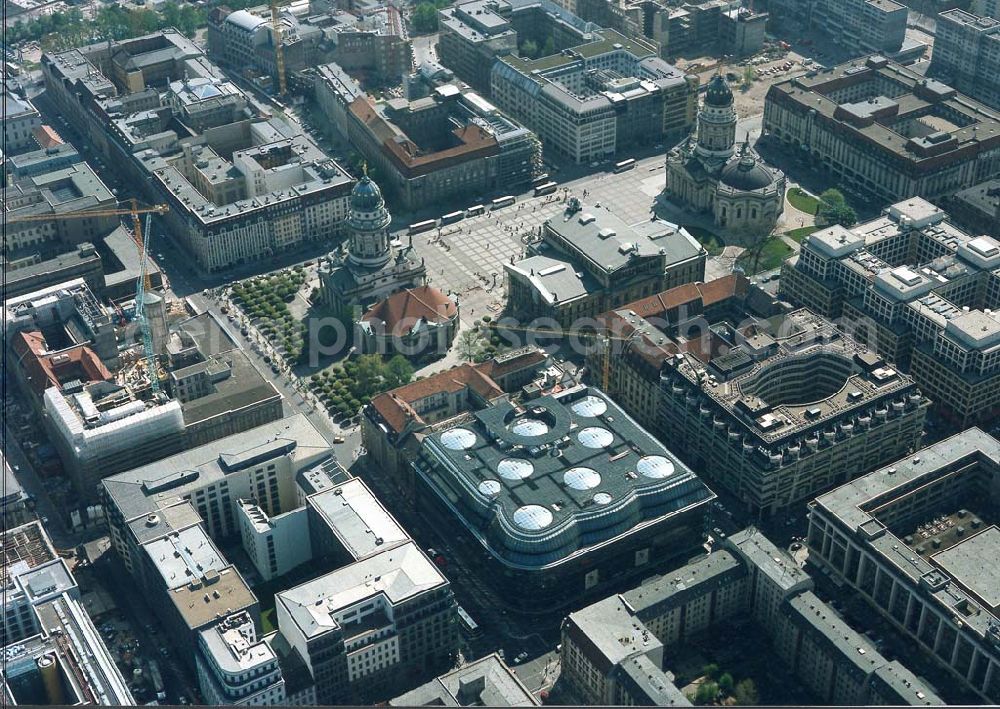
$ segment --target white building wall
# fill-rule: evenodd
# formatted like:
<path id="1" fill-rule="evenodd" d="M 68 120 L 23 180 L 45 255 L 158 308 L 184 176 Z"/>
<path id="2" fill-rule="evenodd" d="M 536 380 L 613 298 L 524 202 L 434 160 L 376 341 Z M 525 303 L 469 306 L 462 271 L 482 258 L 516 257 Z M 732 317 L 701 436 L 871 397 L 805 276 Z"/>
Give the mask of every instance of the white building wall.
<path id="1" fill-rule="evenodd" d="M 312 557 L 308 525 L 307 509 L 303 507 L 272 517 L 267 517 L 266 513 L 258 508 L 258 514 L 266 517 L 266 523 L 262 525 L 254 519 L 254 514 L 245 506 L 238 506 L 238 515 L 241 537 L 244 549 L 250 557 L 261 576 L 267 581 L 287 573 L 293 569 L 309 561 Z"/>

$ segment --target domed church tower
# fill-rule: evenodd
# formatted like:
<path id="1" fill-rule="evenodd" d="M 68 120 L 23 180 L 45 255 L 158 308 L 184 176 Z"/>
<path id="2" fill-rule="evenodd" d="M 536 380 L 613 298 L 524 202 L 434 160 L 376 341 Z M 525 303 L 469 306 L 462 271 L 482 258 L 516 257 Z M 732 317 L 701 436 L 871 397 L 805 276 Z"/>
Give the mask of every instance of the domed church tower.
<path id="1" fill-rule="evenodd" d="M 341 244 L 319 265 L 320 288 L 319 301 L 335 312 L 344 313 L 346 309 L 356 306 L 366 307 L 399 291 L 424 285 L 426 281 L 426 267 L 422 258 L 417 258 L 412 246 L 394 246 L 389 233 L 391 217 L 380 189 L 366 172 L 351 191 L 347 218 L 345 223 L 349 237 L 346 244 L 346 255 Z"/>
<path id="2" fill-rule="evenodd" d="M 702 107 L 698 117 L 697 142 L 696 150 L 701 157 L 710 161 L 727 161 L 734 153 L 736 135 L 737 115 L 735 110 L 733 94 L 724 78 L 717 74 L 709 82 Z"/>
<path id="3" fill-rule="evenodd" d="M 387 263 L 391 257 L 389 230 L 391 216 L 387 209 L 379 187 L 365 174 L 352 190 L 350 201 L 350 208 L 347 224 L 350 234 L 348 257 L 353 264 L 370 268 L 377 268 Z"/>

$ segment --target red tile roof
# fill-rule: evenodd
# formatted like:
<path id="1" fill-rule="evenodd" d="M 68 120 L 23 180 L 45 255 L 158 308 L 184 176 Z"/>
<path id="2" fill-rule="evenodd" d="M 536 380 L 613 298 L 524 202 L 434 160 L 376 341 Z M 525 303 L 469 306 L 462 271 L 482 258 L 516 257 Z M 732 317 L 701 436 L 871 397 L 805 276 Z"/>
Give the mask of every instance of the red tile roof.
<path id="1" fill-rule="evenodd" d="M 492 358 L 478 365 L 477 368 L 486 375 L 495 379 L 499 379 L 513 372 L 542 364 L 546 361 L 547 355 L 539 349 L 533 349 L 523 353 L 516 357 L 511 357 L 502 361 Z"/>
<path id="2" fill-rule="evenodd" d="M 408 180 L 441 169 L 475 159 L 499 154 L 499 144 L 494 136 L 478 125 L 470 124 L 454 129 L 455 145 L 432 152 L 425 152 L 413 141 L 401 133 L 397 134 L 386 118 L 379 113 L 367 97 L 361 95 L 349 104 L 349 110 L 372 134 L 388 158 Z"/>
<path id="3" fill-rule="evenodd" d="M 372 306 L 362 317 L 362 321 L 379 320 L 385 322 L 385 332 L 400 336 L 408 335 L 419 319 L 434 323 L 445 322 L 455 317 L 458 311 L 456 304 L 441 291 L 431 286 L 425 285 L 417 288 L 409 289 L 396 293 Z"/>
<path id="4" fill-rule="evenodd" d="M 479 371 L 476 366 L 466 363 L 379 395 L 371 399 L 371 404 L 391 428 L 398 432 L 402 430 L 409 419 L 422 420 L 413 408 L 412 404 L 436 393 L 442 392 L 455 393 L 466 388 L 470 388 L 485 399 L 490 400 L 503 395 L 502 389 L 490 378 Z"/>
<path id="5" fill-rule="evenodd" d="M 496 382 L 507 374 L 544 363 L 548 357 L 539 349 L 526 350 L 521 353 L 499 362 L 494 358 L 475 365 L 465 363 L 374 397 L 371 404 L 387 424 L 398 433 L 403 429 L 409 420 L 423 421 L 411 404 L 437 393 L 442 392 L 455 393 L 467 387 L 486 400 L 493 400 L 505 394 L 504 389 Z"/>
<path id="6" fill-rule="evenodd" d="M 40 148 L 45 149 L 61 145 L 65 142 L 57 132 L 50 125 L 40 125 L 33 130 L 33 135 Z"/>
<path id="7" fill-rule="evenodd" d="M 110 380 L 113 376 L 94 351 L 84 344 L 52 353 L 47 352 L 44 336 L 39 331 L 23 331 L 17 334 L 13 343 L 13 349 L 18 360 L 31 380 L 31 386 L 38 395 L 44 394 L 45 389 L 76 379 L 86 382 Z"/>
<path id="8" fill-rule="evenodd" d="M 616 337 L 627 338 L 637 329 L 624 317 L 617 312 L 632 310 L 639 317 L 644 319 L 657 318 L 673 322 L 669 315 L 671 311 L 683 306 L 689 306 L 688 316 L 694 316 L 700 313 L 704 308 L 747 293 L 749 280 L 737 274 L 731 274 L 706 283 L 688 283 L 621 306 L 598 317 L 599 322 L 614 333 Z M 714 334 L 708 343 L 708 347 L 703 347 L 700 338 L 694 338 L 680 347 L 674 342 L 656 343 L 645 337 L 641 343 L 633 341 L 629 344 L 626 351 L 633 356 L 637 356 L 652 366 L 657 368 L 667 358 L 683 349 L 704 361 L 710 360 L 719 344 Z"/>

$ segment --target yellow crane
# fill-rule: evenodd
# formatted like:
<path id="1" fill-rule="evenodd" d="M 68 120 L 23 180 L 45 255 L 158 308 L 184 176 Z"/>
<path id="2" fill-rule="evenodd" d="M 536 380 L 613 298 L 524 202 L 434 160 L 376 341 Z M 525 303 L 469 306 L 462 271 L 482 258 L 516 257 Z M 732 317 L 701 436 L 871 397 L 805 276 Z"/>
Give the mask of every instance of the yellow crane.
<path id="1" fill-rule="evenodd" d="M 59 214 L 46 214 L 12 215 L 7 223 L 69 220 L 94 217 L 127 216 L 131 218 L 133 230 L 133 238 L 139 250 L 141 267 L 136 290 L 136 317 L 143 340 L 143 347 L 149 373 L 152 391 L 156 395 L 160 390 L 149 325 L 144 312 L 144 294 L 151 289 L 151 281 L 147 266 L 148 254 L 148 236 L 151 214 L 165 214 L 169 209 L 168 205 L 161 204 L 144 207 L 140 207 L 137 200 L 132 198 L 128 208 L 84 210 Z M 144 232 L 140 215 L 146 215 L 146 236 Z"/>
<path id="2" fill-rule="evenodd" d="M 8 224 L 47 221 L 58 221 L 74 219 L 82 219 L 94 217 L 126 216 L 131 217 L 133 232 L 133 237 L 141 253 L 143 249 L 143 242 L 140 215 L 151 214 L 165 214 L 169 209 L 168 205 L 160 204 L 140 208 L 136 199 L 130 199 L 130 206 L 126 208 L 83 210 L 54 214 L 16 214 L 8 216 Z M 146 277 L 147 288 L 149 276 L 147 272 Z"/>
<path id="3" fill-rule="evenodd" d="M 148 213 L 165 214 L 169 209 L 168 205 L 161 204 L 144 207 L 140 207 L 135 199 L 131 199 L 129 207 L 124 208 L 86 210 L 73 211 L 57 214 L 11 214 L 7 220 L 8 224 L 23 222 L 56 221 L 72 219 L 80 219 L 92 217 L 117 216 L 132 216 L 134 225 L 139 215 Z"/>
<path id="4" fill-rule="evenodd" d="M 287 89 L 287 83 L 285 71 L 284 55 L 282 38 L 283 34 L 280 19 L 279 8 L 277 0 L 270 0 L 270 6 L 271 20 L 275 45 L 275 59 L 279 88 L 279 96 L 285 96 Z"/>

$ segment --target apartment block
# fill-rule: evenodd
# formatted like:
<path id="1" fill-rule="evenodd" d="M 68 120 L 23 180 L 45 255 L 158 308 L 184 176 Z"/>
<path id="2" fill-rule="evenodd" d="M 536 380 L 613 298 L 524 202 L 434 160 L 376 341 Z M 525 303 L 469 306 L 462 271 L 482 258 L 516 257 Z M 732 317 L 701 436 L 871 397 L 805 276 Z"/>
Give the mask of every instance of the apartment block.
<path id="1" fill-rule="evenodd" d="M 545 149 L 580 163 L 606 159 L 636 143 L 684 136 L 692 127 L 697 107 L 697 78 L 685 75 L 659 57 L 657 46 L 642 36 L 625 37 L 618 29 L 604 29 L 575 15 L 560 5 L 544 0 L 476 0 L 441 10 L 441 60 L 461 78 L 491 95 L 496 106 L 534 131 L 545 144 Z M 541 48 L 540 56 L 520 56 L 519 44 Z"/>
<path id="2" fill-rule="evenodd" d="M 970 11 L 977 15 L 990 17 L 1000 19 L 1000 0 L 973 0 L 970 4 Z"/>
<path id="3" fill-rule="evenodd" d="M 1000 351 L 1000 329 L 995 312 L 1000 304 L 1000 243 L 991 236 L 970 234 L 954 224 L 945 211 L 920 198 L 912 198 L 888 207 L 881 217 L 849 229 L 837 226 L 823 229 L 804 239 L 802 251 L 783 267 L 781 291 L 786 298 L 838 319 L 898 368 L 908 372 L 935 403 L 936 410 L 962 428 L 994 416 L 1000 403 L 998 358 Z"/>
<path id="4" fill-rule="evenodd" d="M 871 56 L 817 72 L 812 72 L 771 85 L 765 100 L 763 127 L 765 136 L 788 154 L 797 156 L 811 168 L 826 173 L 838 186 L 859 192 L 877 203 L 890 204 L 916 196 L 934 200 L 994 177 L 1000 170 L 1000 113 L 944 84 L 879 56 Z"/>
<path id="5" fill-rule="evenodd" d="M 247 355 L 231 338 L 213 313 L 204 313 L 178 322 L 165 338 L 163 349 L 166 355 L 166 389 L 180 403 L 184 422 L 186 447 L 192 448 L 281 419 L 283 415 L 282 396 L 271 383 L 260 374 Z"/>
<path id="6" fill-rule="evenodd" d="M 258 624 L 260 615 L 259 601 L 236 567 L 227 560 L 201 525 L 189 502 L 183 502 L 191 519 L 188 526 L 173 526 L 178 519 L 160 519 L 158 514 L 151 514 L 141 523 L 146 537 L 139 550 L 138 567 L 132 570 L 132 576 L 148 603 L 172 639 L 181 656 L 190 667 L 196 668 L 201 632 L 216 625 L 221 618 L 243 611 Z"/>
<path id="7" fill-rule="evenodd" d="M 0 99 L 4 118 L 3 123 L 3 135 L 4 157 L 33 150 L 38 147 L 34 134 L 35 130 L 42 125 L 40 113 L 28 99 L 7 87 L 5 82 Z"/>
<path id="8" fill-rule="evenodd" d="M 995 16 L 981 16 L 959 9 L 952 9 L 939 15 L 937 19 L 934 48 L 930 73 L 962 92 L 995 109 L 1000 109 L 1000 22 Z"/>
<path id="9" fill-rule="evenodd" d="M 860 54 L 873 52 L 891 54 L 899 52 L 904 43 L 908 10 L 906 6 L 893 0 L 773 0 L 767 5 L 773 23 L 785 26 L 790 21 L 802 27 L 818 31 L 845 50 Z"/>
<path id="10" fill-rule="evenodd" d="M 692 127 L 697 109 L 697 81 L 659 58 L 655 48 L 644 40 L 630 39 L 615 31 L 604 29 L 585 34 L 579 45 L 539 59 L 505 56 L 493 66 L 491 81 L 492 97 L 500 108 L 536 131 L 548 151 L 569 159 L 578 164 L 608 159 L 625 151 L 632 145 L 683 137 Z"/>
<path id="11" fill-rule="evenodd" d="M 285 122 L 229 81 L 202 53 L 200 49 L 174 30 L 164 31 L 121 42 L 103 43 L 43 56 L 43 71 L 53 102 L 103 158 L 117 166 L 150 203 L 166 203 L 170 208 L 163 219 L 175 238 L 195 264 L 204 271 L 219 272 L 238 265 L 262 261 L 312 240 L 328 242 L 341 236 L 352 179 L 297 128 Z"/>
<path id="12" fill-rule="evenodd" d="M 455 706 L 470 706 L 479 705 L 495 707 L 538 706 L 538 702 L 504 660 L 494 653 L 445 674 L 390 701 L 388 706 L 425 706 L 432 705 Z"/>
<path id="13" fill-rule="evenodd" d="M 314 466 L 330 456 L 329 444 L 301 413 L 219 440 L 104 479 L 102 484 L 111 533 L 112 547 L 130 572 L 136 569 L 146 518 L 183 501 L 190 502 L 209 535 L 214 539 L 240 538 L 239 501 L 254 499 L 260 508 L 273 515 L 298 507 L 296 476 L 303 470 Z"/>
<path id="14" fill-rule="evenodd" d="M 413 542 L 408 541 L 276 594 L 276 615 L 280 635 L 301 657 L 314 680 L 317 704 L 341 704 L 381 695 L 393 688 L 411 686 L 414 680 L 451 662 L 457 647 L 457 625 L 456 606 L 449 582 Z"/>
<path id="15" fill-rule="evenodd" d="M 944 201 L 946 209 L 958 224 L 970 231 L 982 233 L 1000 239 L 1000 179 L 994 179 L 973 186 L 960 191 Z"/>
<path id="16" fill-rule="evenodd" d="M 286 73 L 292 74 L 332 61 L 354 72 L 363 72 L 388 83 L 394 83 L 411 69 L 411 46 L 405 23 L 397 9 L 390 4 L 317 12 L 307 5 L 305 13 L 297 6 L 285 7 L 278 10 Z M 222 10 L 209 13 L 208 38 L 208 55 L 223 65 L 241 72 L 254 69 L 272 77 L 277 75 L 274 34 L 269 12 L 266 6 L 227 12 Z"/>
<path id="17" fill-rule="evenodd" d="M 507 10 L 507 4 L 486 0 L 472 0 L 439 10 L 439 57 L 442 63 L 454 72 L 459 78 L 488 95 L 491 83 L 491 69 L 498 57 L 518 53 L 517 32 L 500 13 L 500 9 Z"/>
<path id="18" fill-rule="evenodd" d="M 808 542 L 810 561 L 874 608 L 893 628 L 958 682 L 990 704 L 1000 699 L 1000 624 L 997 567 L 986 560 L 996 559 L 1000 537 L 995 515 L 1000 477 L 1000 443 L 975 427 L 923 449 L 817 498 L 810 508 Z"/>
<path id="19" fill-rule="evenodd" d="M 28 249 L 47 251 L 76 246 L 83 242 L 95 242 L 115 229 L 119 223 L 118 217 L 100 216 L 66 219 L 57 218 L 66 213 L 117 208 L 117 199 L 86 162 L 77 162 L 68 166 L 23 177 L 13 177 L 2 191 L 3 208 L 8 225 L 4 232 L 4 244 L 9 259 Z"/>
<path id="20" fill-rule="evenodd" d="M 265 639 L 258 637 L 257 629 L 249 613 L 239 612 L 224 618 L 217 624 L 200 632 L 197 659 L 197 674 L 204 701 L 210 705 L 283 705 L 286 698 L 284 680 L 277 655 Z"/>
<path id="21" fill-rule="evenodd" d="M 812 592 L 813 581 L 789 555 L 751 528 L 729 537 L 707 556 L 631 590 L 605 599 L 569 615 L 562 624 L 562 678 L 578 700 L 586 704 L 665 705 L 691 705 L 674 683 L 670 666 L 689 647 L 684 644 L 722 623 L 751 625 L 747 631 L 763 635 L 789 679 L 811 692 L 819 704 L 884 704 L 917 706 L 943 703 L 933 691 L 898 662 L 885 660 L 864 637 L 849 627 Z"/>

